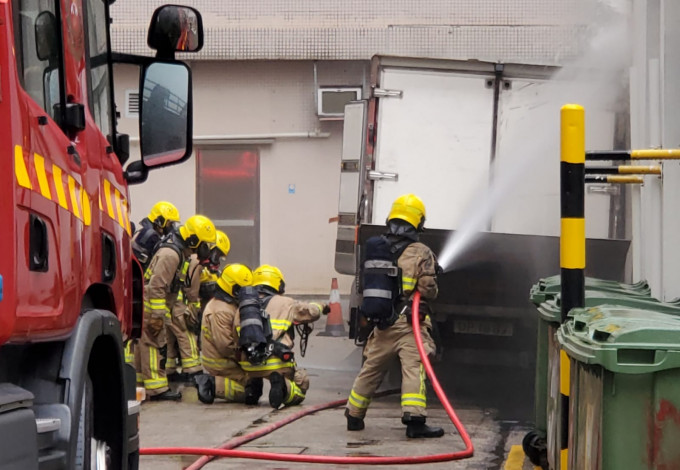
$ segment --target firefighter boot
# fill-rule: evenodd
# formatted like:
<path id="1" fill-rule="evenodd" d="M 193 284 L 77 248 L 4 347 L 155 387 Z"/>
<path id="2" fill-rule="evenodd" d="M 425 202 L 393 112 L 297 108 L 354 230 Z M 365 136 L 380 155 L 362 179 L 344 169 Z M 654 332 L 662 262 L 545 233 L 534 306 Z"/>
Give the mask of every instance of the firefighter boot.
<path id="1" fill-rule="evenodd" d="M 169 374 L 167 374 L 167 376 L 168 382 L 177 383 L 186 382 L 187 376 L 187 374 L 183 373 L 173 372 Z"/>
<path id="2" fill-rule="evenodd" d="M 260 397 L 262 396 L 263 388 L 263 378 L 254 378 L 247 382 L 245 386 L 245 405 L 257 405 Z"/>
<path id="3" fill-rule="evenodd" d="M 442 437 L 444 434 L 444 430 L 439 427 L 430 427 L 425 424 L 426 420 L 425 416 L 412 416 L 406 412 L 402 418 L 402 423 L 407 425 L 406 436 L 410 438 L 431 438 Z"/>
<path id="4" fill-rule="evenodd" d="M 284 377 L 280 373 L 276 372 L 272 372 L 269 378 L 270 382 L 269 403 L 274 409 L 278 409 L 284 401 L 287 391 Z"/>
<path id="5" fill-rule="evenodd" d="M 208 404 L 213 404 L 215 397 L 215 378 L 208 374 L 196 375 L 195 379 L 198 395 L 199 400 L 203 403 Z"/>
<path id="6" fill-rule="evenodd" d="M 349 414 L 349 409 L 345 409 L 345 416 L 347 419 L 347 431 L 355 431 L 364 430 L 365 426 L 363 418 L 354 417 Z"/>
<path id="7" fill-rule="evenodd" d="M 196 384 L 196 378 L 204 374 L 203 372 L 199 371 L 198 372 L 190 373 L 186 373 L 184 379 L 184 383 L 190 386 Z"/>
<path id="8" fill-rule="evenodd" d="M 157 395 L 151 396 L 150 399 L 152 401 L 160 401 L 164 400 L 173 401 L 180 401 L 182 397 L 181 392 L 175 392 L 169 389 L 162 393 Z"/>

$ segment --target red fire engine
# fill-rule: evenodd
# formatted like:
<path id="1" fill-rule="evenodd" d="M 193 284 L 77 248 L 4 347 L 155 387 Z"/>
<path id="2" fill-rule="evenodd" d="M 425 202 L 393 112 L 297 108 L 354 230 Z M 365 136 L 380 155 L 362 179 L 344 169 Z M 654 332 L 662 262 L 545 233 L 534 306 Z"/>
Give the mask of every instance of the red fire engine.
<path id="1" fill-rule="evenodd" d="M 110 5 L 114 0 L 0 0 L 0 437 L 0 469 L 121 469 L 138 467 L 138 404 L 135 400 L 135 372 L 124 362 L 123 339 L 139 336 L 142 312 L 142 272 L 131 253 L 128 184 L 144 182 L 150 169 L 181 162 L 190 156 L 192 142 L 191 73 L 185 64 L 175 60 L 175 52 L 197 52 L 203 43 L 201 16 L 192 8 L 167 5 L 156 10 L 151 20 L 147 44 L 156 51 L 156 58 L 112 53 L 110 46 Z M 140 160 L 129 163 L 129 137 L 116 132 L 116 111 L 113 88 L 113 62 L 131 63 L 140 66 Z"/>

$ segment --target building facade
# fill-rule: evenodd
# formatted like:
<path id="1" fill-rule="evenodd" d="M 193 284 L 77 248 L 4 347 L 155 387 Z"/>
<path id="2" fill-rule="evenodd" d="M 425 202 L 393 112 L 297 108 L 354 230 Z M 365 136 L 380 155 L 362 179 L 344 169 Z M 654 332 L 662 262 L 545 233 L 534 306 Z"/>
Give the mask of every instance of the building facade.
<path id="1" fill-rule="evenodd" d="M 183 218 L 197 212 L 210 216 L 233 239 L 229 262 L 245 262 L 253 267 L 264 262 L 281 267 L 291 293 L 328 293 L 331 277 L 339 277 L 342 291 L 347 292 L 352 279 L 334 272 L 336 226 L 331 219 L 337 215 L 343 120 L 318 116 L 319 88 L 358 88 L 360 97 L 369 97 L 370 58 L 375 54 L 558 65 L 577 55 L 589 35 L 591 20 L 609 11 L 611 2 L 596 3 L 580 0 L 443 0 L 379 2 L 312 0 L 231 1 L 201 0 L 188 3 L 202 12 L 205 34 L 203 51 L 182 58 L 189 61 L 193 78 L 194 152 L 188 163 L 151 172 L 147 184 L 132 187 L 132 219 L 141 220 L 155 201 L 166 199 L 177 205 Z M 159 1 L 133 2 L 119 1 L 112 6 L 114 50 L 150 56 L 154 52 L 143 46 L 149 20 Z M 135 159 L 137 127 L 134 96 L 139 78 L 136 66 L 117 66 L 115 76 L 117 100 L 121 114 L 120 131 L 131 134 Z"/>

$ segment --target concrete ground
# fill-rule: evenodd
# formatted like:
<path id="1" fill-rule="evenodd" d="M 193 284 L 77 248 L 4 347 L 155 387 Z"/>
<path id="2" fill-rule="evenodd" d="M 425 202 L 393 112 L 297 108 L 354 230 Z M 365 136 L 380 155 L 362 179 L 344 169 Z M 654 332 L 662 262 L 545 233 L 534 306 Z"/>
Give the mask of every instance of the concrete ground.
<path id="1" fill-rule="evenodd" d="M 428 423 L 444 427 L 446 435 L 438 439 L 407 439 L 400 418 L 399 394 L 373 400 L 366 419 L 366 429 L 358 432 L 348 432 L 342 408 L 321 411 L 301 419 L 241 447 L 244 450 L 270 452 L 343 456 L 409 456 L 448 453 L 464 449 L 463 443 L 435 395 L 431 393 L 428 399 Z M 182 446 L 217 447 L 231 438 L 249 433 L 298 411 L 300 407 L 272 411 L 267 402 L 268 385 L 265 380 L 265 391 L 258 407 L 216 401 L 213 405 L 204 405 L 197 400 L 196 391 L 190 387 L 182 387 L 183 399 L 181 403 L 144 402 L 141 415 L 141 447 L 167 447 Z M 497 419 L 495 410 L 468 406 L 455 410 L 470 435 L 475 447 L 475 457 L 463 461 L 428 464 L 427 468 L 527 470 L 533 468 L 521 451 L 521 441 L 528 428 L 520 424 Z M 298 364 L 310 373 L 311 385 L 302 407 L 346 399 L 361 363 L 361 352 L 348 337 L 319 336 L 325 329 L 326 319 L 322 318 L 315 326 L 304 358 L 297 354 Z M 256 466 L 264 469 L 317 468 L 321 465 L 239 459 L 218 459 L 206 465 L 205 469 L 249 469 Z M 140 463 L 143 470 L 172 470 L 185 468 L 198 458 L 193 456 L 143 456 Z M 328 468 L 415 468 L 420 466 L 407 465 L 385 466 L 333 465 Z"/>

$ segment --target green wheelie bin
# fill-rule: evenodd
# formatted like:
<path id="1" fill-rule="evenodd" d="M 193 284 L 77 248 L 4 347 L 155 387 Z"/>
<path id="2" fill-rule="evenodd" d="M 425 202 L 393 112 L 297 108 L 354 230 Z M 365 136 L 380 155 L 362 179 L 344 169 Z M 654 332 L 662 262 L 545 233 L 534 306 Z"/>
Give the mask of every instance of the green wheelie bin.
<path id="1" fill-rule="evenodd" d="M 556 337 L 560 347 L 565 351 L 570 363 L 570 383 L 568 457 L 570 469 L 587 470 L 658 470 L 680 468 L 680 316 L 654 311 L 614 306 L 603 306 L 589 309 L 574 309 L 571 313 L 572 319 L 558 330 Z"/>
<path id="2" fill-rule="evenodd" d="M 527 435 L 524 441 L 524 450 L 534 464 L 547 467 L 545 452 L 545 445 L 548 439 L 552 441 L 552 445 L 557 445 L 556 440 L 560 439 L 558 430 L 548 426 L 547 411 L 551 387 L 553 391 L 554 400 L 558 400 L 559 380 L 559 347 L 555 340 L 555 334 L 561 323 L 560 293 L 538 305 L 537 349 L 534 402 L 535 426 L 534 430 Z M 654 310 L 680 316 L 680 306 L 661 303 L 650 297 L 643 297 L 610 291 L 594 290 L 586 290 L 585 297 L 585 307 L 592 307 L 609 304 L 634 308 Z M 552 404 L 557 407 L 557 402 Z"/>

